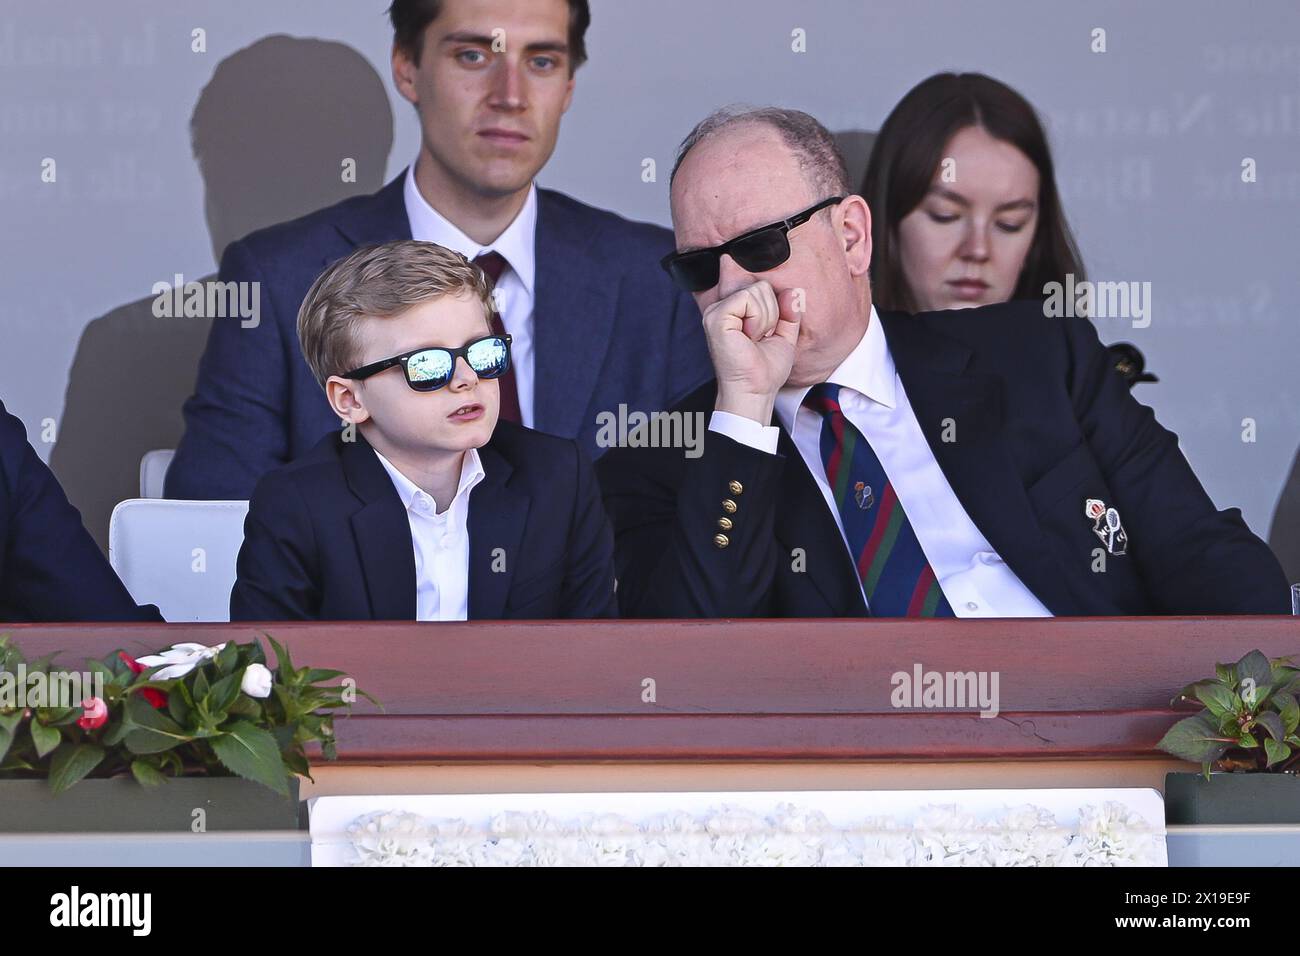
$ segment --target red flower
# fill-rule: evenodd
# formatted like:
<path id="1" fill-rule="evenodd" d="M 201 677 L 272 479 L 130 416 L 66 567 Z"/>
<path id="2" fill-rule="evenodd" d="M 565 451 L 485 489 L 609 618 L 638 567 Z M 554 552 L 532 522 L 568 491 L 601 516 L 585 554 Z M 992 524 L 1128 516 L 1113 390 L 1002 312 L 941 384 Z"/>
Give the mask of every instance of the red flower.
<path id="1" fill-rule="evenodd" d="M 77 720 L 77 724 L 85 730 L 94 730 L 104 725 L 108 719 L 108 709 L 106 704 L 101 698 L 93 697 L 82 701 L 83 716 Z"/>
<path id="2" fill-rule="evenodd" d="M 166 706 L 168 699 L 165 693 L 154 688 L 146 688 L 141 691 L 143 698 L 156 709 L 160 709 Z M 148 669 L 123 652 L 119 652 L 119 657 L 134 674 L 139 674 Z"/>

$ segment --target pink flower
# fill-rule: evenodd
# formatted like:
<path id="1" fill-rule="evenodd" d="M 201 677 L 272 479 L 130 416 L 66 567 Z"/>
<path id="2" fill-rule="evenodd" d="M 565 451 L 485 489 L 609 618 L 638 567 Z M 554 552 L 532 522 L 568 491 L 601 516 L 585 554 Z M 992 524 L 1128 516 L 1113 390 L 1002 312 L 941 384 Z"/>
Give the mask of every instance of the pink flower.
<path id="1" fill-rule="evenodd" d="M 99 696 L 85 699 L 82 704 L 83 716 L 77 720 L 77 725 L 86 730 L 93 730 L 102 726 L 108 721 L 108 709 L 106 704 Z"/>
<path id="2" fill-rule="evenodd" d="M 167 705 L 167 695 L 162 691 L 152 688 L 145 688 L 140 692 L 146 701 L 156 709 L 160 709 Z M 124 652 L 119 652 L 119 657 L 134 674 L 139 674 L 149 669 L 129 656 Z"/>

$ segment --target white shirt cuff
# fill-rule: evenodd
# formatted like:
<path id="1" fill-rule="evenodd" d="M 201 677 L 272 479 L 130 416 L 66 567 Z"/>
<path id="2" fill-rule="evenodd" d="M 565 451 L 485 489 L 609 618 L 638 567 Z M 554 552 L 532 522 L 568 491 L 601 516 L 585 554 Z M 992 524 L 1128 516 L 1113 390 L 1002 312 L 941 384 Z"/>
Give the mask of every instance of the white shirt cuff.
<path id="1" fill-rule="evenodd" d="M 779 430 L 776 426 L 764 426 L 749 418 L 722 411 L 714 410 L 709 425 L 709 430 L 722 434 L 739 443 L 770 454 L 775 454 L 778 446 Z"/>

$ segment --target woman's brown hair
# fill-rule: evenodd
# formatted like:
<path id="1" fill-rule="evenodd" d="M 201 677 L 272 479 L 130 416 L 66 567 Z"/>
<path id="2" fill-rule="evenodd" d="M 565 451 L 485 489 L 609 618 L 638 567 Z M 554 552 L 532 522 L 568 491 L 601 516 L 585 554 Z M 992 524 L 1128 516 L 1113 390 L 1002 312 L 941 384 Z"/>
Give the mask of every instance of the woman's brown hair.
<path id="1" fill-rule="evenodd" d="M 909 91 L 891 112 L 874 143 L 861 191 L 872 212 L 873 258 L 871 269 L 874 302 L 881 308 L 914 312 L 918 308 L 904 277 L 898 245 L 898 224 L 918 206 L 927 193 L 951 136 L 973 125 L 1018 148 L 1037 168 L 1040 179 L 1037 228 L 1012 298 L 1043 299 L 1046 282 L 1064 282 L 1065 274 L 1073 273 L 1076 283 L 1084 280 L 1082 261 L 1060 204 L 1051 154 L 1041 122 L 1031 104 L 1012 88 L 986 75 L 975 73 L 940 73 L 926 79 Z"/>

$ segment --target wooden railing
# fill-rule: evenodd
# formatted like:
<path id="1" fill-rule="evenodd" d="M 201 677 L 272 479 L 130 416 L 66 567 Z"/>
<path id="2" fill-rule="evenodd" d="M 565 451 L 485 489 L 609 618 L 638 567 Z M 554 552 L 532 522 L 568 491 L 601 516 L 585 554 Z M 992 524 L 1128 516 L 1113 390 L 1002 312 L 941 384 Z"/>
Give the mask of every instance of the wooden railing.
<path id="1" fill-rule="evenodd" d="M 336 721 L 341 761 L 371 763 L 468 761 L 929 760 L 1156 757 L 1155 743 L 1182 712 L 1169 706 L 1176 689 L 1256 647 L 1270 657 L 1300 654 L 1300 618 L 1238 617 L 947 621 L 826 620 L 266 624 L 2 625 L 29 658 L 55 652 L 68 667 L 120 648 L 138 656 L 184 640 L 212 644 L 270 633 L 289 647 L 295 663 L 341 669 L 382 702 L 383 711 L 360 699 L 351 716 Z M 924 671 L 997 673 L 999 714 L 981 718 L 975 709 L 898 709 L 891 702 L 894 673 L 912 674 L 918 664 Z"/>

